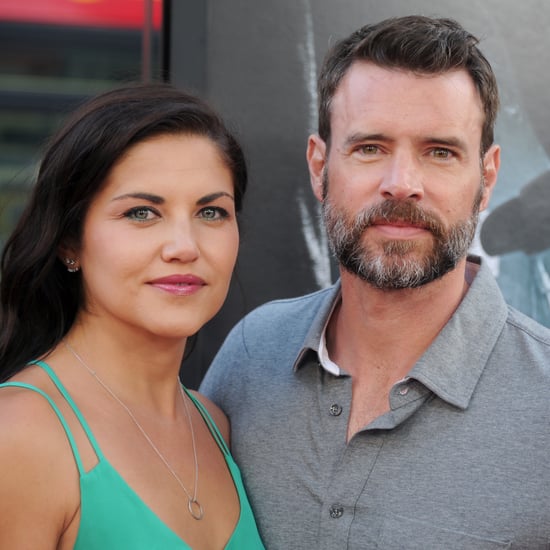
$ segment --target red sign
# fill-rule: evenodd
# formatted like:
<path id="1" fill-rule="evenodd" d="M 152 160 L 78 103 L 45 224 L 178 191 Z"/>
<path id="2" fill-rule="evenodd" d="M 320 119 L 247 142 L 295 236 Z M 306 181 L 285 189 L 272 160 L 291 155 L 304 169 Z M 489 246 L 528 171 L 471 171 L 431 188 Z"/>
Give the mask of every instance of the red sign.
<path id="1" fill-rule="evenodd" d="M 0 0 L 0 22 L 5 21 L 104 28 L 104 27 L 127 28 L 143 28 L 147 12 L 151 13 L 153 28 L 160 29 L 162 17 L 162 0 Z"/>

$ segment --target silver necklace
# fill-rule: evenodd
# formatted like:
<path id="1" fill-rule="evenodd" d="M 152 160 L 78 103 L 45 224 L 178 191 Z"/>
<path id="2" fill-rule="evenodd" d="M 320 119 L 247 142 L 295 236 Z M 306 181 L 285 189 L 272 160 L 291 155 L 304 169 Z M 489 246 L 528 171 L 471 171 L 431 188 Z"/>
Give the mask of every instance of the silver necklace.
<path id="1" fill-rule="evenodd" d="M 202 520 L 204 513 L 203 507 L 197 499 L 199 470 L 195 439 L 194 429 L 188 405 L 183 389 L 182 385 L 178 382 L 188 421 L 190 428 L 192 443 L 195 470 L 193 495 L 191 495 L 175 471 L 162 454 L 128 407 L 82 358 L 72 347 L 67 341 L 63 340 L 63 344 L 74 356 L 78 361 L 95 379 L 126 412 L 154 451 L 184 491 L 188 500 L 188 511 L 195 520 Z"/>

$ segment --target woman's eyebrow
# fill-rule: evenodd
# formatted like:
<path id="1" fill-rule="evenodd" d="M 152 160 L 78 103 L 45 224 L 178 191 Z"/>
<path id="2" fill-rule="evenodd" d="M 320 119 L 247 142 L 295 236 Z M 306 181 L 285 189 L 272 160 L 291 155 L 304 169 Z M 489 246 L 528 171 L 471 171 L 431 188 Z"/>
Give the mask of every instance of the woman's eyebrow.
<path id="1" fill-rule="evenodd" d="M 129 198 L 145 200 L 154 204 L 162 204 L 166 201 L 163 197 L 156 195 L 148 193 L 140 192 L 134 193 L 129 193 L 118 196 L 113 198 L 113 201 L 123 200 Z"/>
<path id="2" fill-rule="evenodd" d="M 196 204 L 201 205 L 207 204 L 221 197 L 227 197 L 232 200 L 234 200 L 234 197 L 230 194 L 226 192 L 215 192 L 217 193 L 213 193 L 206 195 L 198 200 Z"/>

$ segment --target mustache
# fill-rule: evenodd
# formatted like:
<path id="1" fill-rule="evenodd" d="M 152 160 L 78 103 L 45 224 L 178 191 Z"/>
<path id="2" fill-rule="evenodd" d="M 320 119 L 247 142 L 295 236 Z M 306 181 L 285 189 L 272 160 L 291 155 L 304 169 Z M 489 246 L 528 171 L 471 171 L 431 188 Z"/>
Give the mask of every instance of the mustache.
<path id="1" fill-rule="evenodd" d="M 438 216 L 419 207 L 414 201 L 406 200 L 407 201 L 387 199 L 387 200 L 361 211 L 356 216 L 354 226 L 354 231 L 362 232 L 372 225 L 384 223 L 404 223 L 421 227 L 431 232 L 437 237 L 443 236 L 445 232 L 445 227 Z"/>

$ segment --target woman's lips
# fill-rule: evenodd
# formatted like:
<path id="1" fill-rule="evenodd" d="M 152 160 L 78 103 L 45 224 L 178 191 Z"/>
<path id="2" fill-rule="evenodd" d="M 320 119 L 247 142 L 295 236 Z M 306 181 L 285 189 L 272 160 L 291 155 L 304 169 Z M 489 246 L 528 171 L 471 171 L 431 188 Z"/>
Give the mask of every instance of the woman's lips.
<path id="1" fill-rule="evenodd" d="M 189 274 L 184 275 L 172 275 L 155 279 L 147 283 L 152 286 L 159 289 L 174 295 L 183 296 L 194 294 L 206 285 L 205 281 L 199 277 Z"/>

